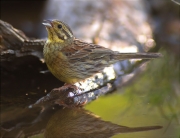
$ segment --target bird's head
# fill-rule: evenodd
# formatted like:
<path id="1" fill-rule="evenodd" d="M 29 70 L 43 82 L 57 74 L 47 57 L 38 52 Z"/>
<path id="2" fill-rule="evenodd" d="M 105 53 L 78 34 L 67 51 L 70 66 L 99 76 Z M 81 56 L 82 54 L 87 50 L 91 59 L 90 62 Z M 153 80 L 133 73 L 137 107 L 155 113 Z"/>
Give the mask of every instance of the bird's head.
<path id="1" fill-rule="evenodd" d="M 74 37 L 72 32 L 68 25 L 61 21 L 59 21 L 55 19 L 53 20 L 46 20 L 43 22 L 43 26 L 44 24 L 48 33 L 48 41 L 53 42 L 57 42 L 61 43 L 68 42 L 68 43 L 73 41 Z"/>

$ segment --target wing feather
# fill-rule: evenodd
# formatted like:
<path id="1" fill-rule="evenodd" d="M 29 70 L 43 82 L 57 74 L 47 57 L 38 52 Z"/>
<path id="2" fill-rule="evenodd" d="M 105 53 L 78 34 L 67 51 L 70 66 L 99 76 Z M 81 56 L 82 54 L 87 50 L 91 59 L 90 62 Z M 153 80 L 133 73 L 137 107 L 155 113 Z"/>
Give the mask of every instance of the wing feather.
<path id="1" fill-rule="evenodd" d="M 76 39 L 73 44 L 73 45 L 69 46 L 71 47 L 66 47 L 61 50 L 62 53 L 63 51 L 64 55 L 66 55 L 68 60 L 69 60 L 70 63 L 74 63 L 76 61 L 80 62 L 78 61 L 84 62 L 88 60 L 93 60 L 97 61 L 102 60 L 102 58 L 105 60 L 109 61 L 111 60 L 111 56 L 114 55 L 115 52 L 111 50 L 101 46 L 89 43 L 88 45 L 86 42 L 81 41 L 77 39 Z"/>

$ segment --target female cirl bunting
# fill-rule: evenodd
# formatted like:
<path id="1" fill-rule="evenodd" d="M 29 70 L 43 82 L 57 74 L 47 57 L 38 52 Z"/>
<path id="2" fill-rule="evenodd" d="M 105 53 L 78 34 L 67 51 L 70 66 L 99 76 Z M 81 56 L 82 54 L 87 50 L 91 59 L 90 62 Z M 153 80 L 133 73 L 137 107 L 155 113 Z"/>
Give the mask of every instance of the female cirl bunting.
<path id="1" fill-rule="evenodd" d="M 121 60 L 130 59 L 147 59 L 156 58 L 161 56 L 161 54 L 157 53 L 120 53 L 116 51 L 113 51 L 109 49 L 95 44 L 84 42 L 74 37 L 72 32 L 68 25 L 61 21 L 55 20 L 47 20 L 42 24 L 44 24 L 47 30 L 48 34 L 48 39 L 44 47 L 43 51 L 45 60 L 49 70 L 51 71 L 53 75 L 59 79 L 67 84 L 73 84 L 80 81 L 84 80 L 101 71 L 106 67 L 117 62 Z"/>

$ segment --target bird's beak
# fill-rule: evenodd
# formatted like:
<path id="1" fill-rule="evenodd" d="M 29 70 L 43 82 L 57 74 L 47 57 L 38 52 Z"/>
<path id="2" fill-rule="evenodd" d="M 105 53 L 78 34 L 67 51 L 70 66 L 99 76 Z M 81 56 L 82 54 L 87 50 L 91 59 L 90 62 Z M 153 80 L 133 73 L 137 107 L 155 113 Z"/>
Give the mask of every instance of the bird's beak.
<path id="1" fill-rule="evenodd" d="M 53 27 L 52 21 L 50 20 L 45 20 L 43 21 L 45 22 L 41 23 L 47 27 Z"/>

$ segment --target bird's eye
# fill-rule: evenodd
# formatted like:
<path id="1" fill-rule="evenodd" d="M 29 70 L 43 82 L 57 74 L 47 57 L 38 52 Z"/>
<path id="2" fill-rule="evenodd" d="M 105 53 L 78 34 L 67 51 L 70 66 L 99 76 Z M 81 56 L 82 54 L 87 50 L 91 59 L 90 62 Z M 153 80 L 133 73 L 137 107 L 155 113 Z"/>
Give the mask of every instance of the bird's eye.
<path id="1" fill-rule="evenodd" d="M 58 28 L 61 29 L 62 27 L 62 25 L 58 25 Z"/>

